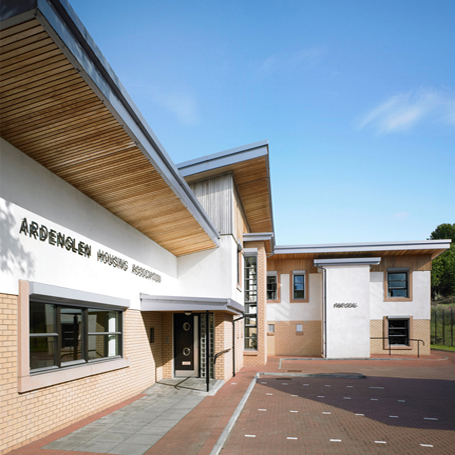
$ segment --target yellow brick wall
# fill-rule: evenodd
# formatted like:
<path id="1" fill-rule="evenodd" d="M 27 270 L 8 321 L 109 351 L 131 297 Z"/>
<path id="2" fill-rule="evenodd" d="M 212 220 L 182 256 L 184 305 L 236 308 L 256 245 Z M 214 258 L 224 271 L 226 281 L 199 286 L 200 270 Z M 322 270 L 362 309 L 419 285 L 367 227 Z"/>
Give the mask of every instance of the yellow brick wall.
<path id="1" fill-rule="evenodd" d="M 173 378 L 173 341 L 172 337 L 173 333 L 173 314 L 168 312 L 163 313 L 162 320 L 162 343 L 163 348 L 162 352 L 163 360 L 163 378 Z"/>
<path id="2" fill-rule="evenodd" d="M 412 338 L 417 339 L 422 339 L 425 343 L 424 347 L 420 342 L 420 355 L 430 355 L 430 320 L 424 319 L 413 319 L 413 329 Z M 384 337 L 388 335 L 384 333 L 384 320 L 370 320 L 370 337 Z M 389 349 L 383 349 L 384 344 L 383 340 L 370 340 L 370 354 L 380 354 L 389 355 Z M 411 342 L 412 349 L 404 350 L 400 350 L 392 349 L 392 355 L 417 355 L 417 342 Z"/>
<path id="3" fill-rule="evenodd" d="M 258 293 L 258 351 L 252 355 L 247 351 L 244 351 L 244 366 L 264 366 L 267 362 L 267 312 L 266 287 L 267 265 L 265 246 L 263 242 L 245 242 L 244 248 L 258 248 L 257 267 L 257 273 L 258 281 L 257 285 Z"/>
<path id="4" fill-rule="evenodd" d="M 131 363 L 130 367 L 60 384 L 34 391 L 18 394 L 17 389 L 17 307 L 17 296 L 0 294 L 0 361 L 1 365 L 0 386 L 1 405 L 0 418 L 0 455 L 26 444 L 140 393 L 155 382 L 155 367 L 160 370 L 162 361 L 155 348 L 149 344 L 147 327 L 159 322 L 161 316 L 155 315 L 142 317 L 140 311 L 129 310 L 124 313 L 124 336 L 125 356 Z"/>
<path id="5" fill-rule="evenodd" d="M 321 327 L 321 321 L 268 321 L 268 324 L 275 324 L 275 334 L 268 337 L 268 341 L 271 345 L 268 351 L 269 355 L 286 356 L 305 356 L 320 357 L 322 348 Z M 296 329 L 296 324 L 302 324 L 303 328 L 303 334 L 297 334 Z"/>

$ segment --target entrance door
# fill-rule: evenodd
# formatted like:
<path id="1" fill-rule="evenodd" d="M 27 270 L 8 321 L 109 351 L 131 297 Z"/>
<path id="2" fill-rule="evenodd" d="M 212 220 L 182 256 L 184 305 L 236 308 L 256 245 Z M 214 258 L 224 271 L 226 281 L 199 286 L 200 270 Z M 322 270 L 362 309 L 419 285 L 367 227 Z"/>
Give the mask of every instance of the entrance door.
<path id="1" fill-rule="evenodd" d="M 187 315 L 183 313 L 174 313 L 174 361 L 175 377 L 182 377 L 197 376 L 197 354 L 196 349 L 197 343 L 194 341 L 197 340 L 197 319 L 195 315 Z"/>

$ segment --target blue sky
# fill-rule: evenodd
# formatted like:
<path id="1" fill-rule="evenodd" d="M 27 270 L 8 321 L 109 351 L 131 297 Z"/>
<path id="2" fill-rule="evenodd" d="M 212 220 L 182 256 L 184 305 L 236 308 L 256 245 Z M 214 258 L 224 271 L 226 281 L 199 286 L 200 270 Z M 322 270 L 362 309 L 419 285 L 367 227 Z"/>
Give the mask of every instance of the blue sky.
<path id="1" fill-rule="evenodd" d="M 217 1 L 213 0 L 173 1 L 70 0 L 72 6 L 175 163 L 265 139 L 269 140 L 275 228 L 278 244 L 296 244 L 415 240 L 426 239 L 439 223 L 455 223 L 455 0 L 407 0 Z"/>

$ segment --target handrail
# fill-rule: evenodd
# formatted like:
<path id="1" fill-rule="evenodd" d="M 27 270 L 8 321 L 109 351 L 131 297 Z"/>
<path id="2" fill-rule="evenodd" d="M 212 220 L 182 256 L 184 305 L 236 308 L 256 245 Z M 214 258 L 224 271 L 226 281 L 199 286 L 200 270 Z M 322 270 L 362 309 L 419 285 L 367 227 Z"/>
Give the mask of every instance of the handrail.
<path id="1" fill-rule="evenodd" d="M 423 340 L 419 339 L 409 339 L 409 341 L 417 341 L 418 347 L 418 359 L 420 356 L 420 344 L 418 343 L 422 342 L 423 344 L 423 346 L 425 346 L 425 342 Z M 389 340 L 389 337 L 370 337 L 370 341 L 372 339 L 376 339 Z M 404 350 L 404 348 L 397 347 L 395 347 L 400 345 L 394 345 L 394 350 Z M 389 356 L 391 356 L 392 345 L 391 345 L 389 341 Z"/>
<path id="2" fill-rule="evenodd" d="M 216 354 L 215 355 L 213 359 L 213 363 L 215 366 L 217 358 L 223 354 L 230 351 L 232 349 L 230 348 L 226 349 L 225 350 L 220 352 Z"/>

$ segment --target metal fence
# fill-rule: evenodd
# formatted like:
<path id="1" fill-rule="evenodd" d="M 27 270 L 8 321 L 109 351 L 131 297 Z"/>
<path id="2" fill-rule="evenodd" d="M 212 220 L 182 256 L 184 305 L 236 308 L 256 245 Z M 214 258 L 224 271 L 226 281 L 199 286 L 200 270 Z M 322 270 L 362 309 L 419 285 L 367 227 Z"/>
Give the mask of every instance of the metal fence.
<path id="1" fill-rule="evenodd" d="M 455 312 L 453 308 L 439 308 L 431 308 L 431 343 L 434 344 L 449 346 L 454 346 L 454 336 Z"/>

